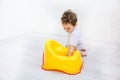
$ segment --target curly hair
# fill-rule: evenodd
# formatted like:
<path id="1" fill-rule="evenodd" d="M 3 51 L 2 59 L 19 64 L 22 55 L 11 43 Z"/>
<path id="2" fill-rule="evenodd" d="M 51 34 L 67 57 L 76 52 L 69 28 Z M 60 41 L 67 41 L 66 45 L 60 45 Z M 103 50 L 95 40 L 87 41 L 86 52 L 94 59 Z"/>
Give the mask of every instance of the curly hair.
<path id="1" fill-rule="evenodd" d="M 69 9 L 67 10 L 63 13 L 63 14 L 61 18 L 62 24 L 68 24 L 68 23 L 72 25 L 73 26 L 75 26 L 77 22 L 77 15 Z"/>

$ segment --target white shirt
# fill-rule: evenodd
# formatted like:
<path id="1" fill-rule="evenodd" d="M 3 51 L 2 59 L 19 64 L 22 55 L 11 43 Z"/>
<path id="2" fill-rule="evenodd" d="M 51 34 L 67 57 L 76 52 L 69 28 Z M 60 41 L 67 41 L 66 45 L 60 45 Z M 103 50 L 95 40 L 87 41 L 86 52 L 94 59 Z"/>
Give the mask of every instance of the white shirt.
<path id="1" fill-rule="evenodd" d="M 68 43 L 69 45 L 73 45 L 76 46 L 77 49 L 81 50 L 82 47 L 83 49 L 82 41 L 81 37 L 80 28 L 79 26 L 76 26 L 74 30 L 70 33 L 68 33 Z"/>

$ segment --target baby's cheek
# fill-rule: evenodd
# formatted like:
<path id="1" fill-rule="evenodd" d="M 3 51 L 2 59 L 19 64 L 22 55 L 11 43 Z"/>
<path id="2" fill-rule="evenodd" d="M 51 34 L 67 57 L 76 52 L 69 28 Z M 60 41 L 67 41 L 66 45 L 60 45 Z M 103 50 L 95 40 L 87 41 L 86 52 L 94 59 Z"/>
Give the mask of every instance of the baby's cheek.
<path id="1" fill-rule="evenodd" d="M 72 32 L 74 30 L 70 29 L 69 32 Z"/>

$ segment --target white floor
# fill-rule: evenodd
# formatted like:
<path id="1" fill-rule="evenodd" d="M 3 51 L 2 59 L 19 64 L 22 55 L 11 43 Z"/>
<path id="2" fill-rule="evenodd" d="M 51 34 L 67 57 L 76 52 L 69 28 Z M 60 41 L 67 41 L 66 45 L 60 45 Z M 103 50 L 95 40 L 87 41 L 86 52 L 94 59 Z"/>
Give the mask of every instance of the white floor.
<path id="1" fill-rule="evenodd" d="M 84 62 L 83 68 L 81 73 L 77 75 L 68 75 L 60 72 L 48 71 L 41 70 L 42 58 L 42 56 L 44 45 L 45 40 L 49 38 L 56 40 L 62 44 L 65 44 L 65 37 L 59 36 L 58 38 L 58 35 L 47 35 L 39 33 L 27 33 L 29 34 L 24 34 L 19 36 L 7 39 L 1 40 L 0 41 L 0 80 L 120 80 L 120 43 L 113 42 L 97 41 L 93 41 L 87 40 L 85 44 L 86 44 L 88 55 L 86 58 L 83 58 Z M 41 36 L 42 35 L 44 36 Z"/>

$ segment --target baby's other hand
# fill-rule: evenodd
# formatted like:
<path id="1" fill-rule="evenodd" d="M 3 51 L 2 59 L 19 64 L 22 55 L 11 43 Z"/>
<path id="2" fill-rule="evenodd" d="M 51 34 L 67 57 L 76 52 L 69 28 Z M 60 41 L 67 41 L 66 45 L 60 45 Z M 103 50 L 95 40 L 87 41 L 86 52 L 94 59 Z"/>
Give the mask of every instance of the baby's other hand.
<path id="1" fill-rule="evenodd" d="M 65 56 L 72 56 L 72 54 L 68 54 Z"/>

